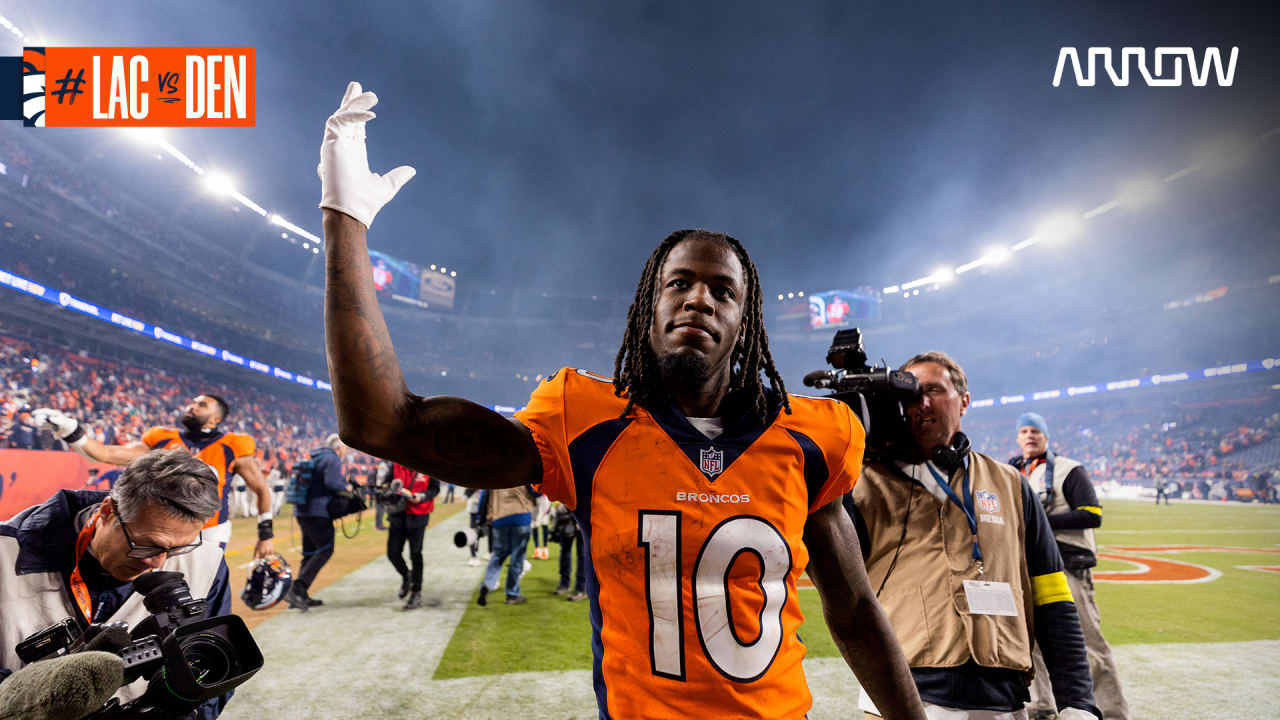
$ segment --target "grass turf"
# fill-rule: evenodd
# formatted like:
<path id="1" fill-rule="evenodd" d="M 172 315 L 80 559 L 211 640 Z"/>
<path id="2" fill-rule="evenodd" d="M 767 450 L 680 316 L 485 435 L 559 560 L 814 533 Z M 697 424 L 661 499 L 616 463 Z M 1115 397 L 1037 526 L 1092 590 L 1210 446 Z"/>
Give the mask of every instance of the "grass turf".
<path id="1" fill-rule="evenodd" d="M 354 517 L 345 518 L 341 523 L 335 523 L 335 546 L 333 556 L 320 572 L 310 590 L 310 594 L 323 596 L 321 591 L 328 585 L 385 553 L 387 533 L 375 530 L 375 512 L 371 509 L 361 514 L 358 529 Z M 243 566 L 252 561 L 257 535 L 257 520 L 246 516 L 232 521 L 232 539 L 225 552 L 233 594 L 232 612 L 242 617 L 251 629 L 289 608 L 284 601 L 264 611 L 254 611 L 248 608 L 239 597 L 249 570 Z M 274 521 L 274 549 L 284 556 L 295 576 L 300 571 L 302 538 L 299 527 L 292 517 L 292 505 L 286 503 Z M 465 501 L 446 504 L 438 502 L 429 522 L 433 526 L 465 508 Z"/>
<path id="2" fill-rule="evenodd" d="M 1148 556 L 1209 566 L 1222 572 L 1220 579 L 1196 584 L 1097 583 L 1097 595 L 1106 635 L 1112 644 L 1215 642 L 1280 638 L 1280 606 L 1274 600 L 1280 592 L 1280 574 L 1237 569 L 1237 565 L 1280 565 L 1280 553 L 1191 552 Z M 521 585 L 529 604 L 506 607 L 499 591 L 486 609 L 472 604 L 462 618 L 435 673 L 436 679 L 519 672 L 589 669 L 592 663 L 587 603 L 569 603 L 552 593 L 558 581 L 557 544 L 552 544 L 551 561 L 536 561 Z M 1183 503 L 1157 507 L 1151 502 L 1107 501 L 1104 527 L 1097 532 L 1102 547 L 1190 544 L 1252 548 L 1280 549 L 1280 507 L 1233 504 L 1212 505 Z M 819 597 L 813 589 L 802 589 L 799 594 L 806 621 L 800 632 L 811 657 L 838 657 L 838 652 L 823 621 Z M 1132 565 L 1104 560 L 1098 570 L 1129 570 Z"/>

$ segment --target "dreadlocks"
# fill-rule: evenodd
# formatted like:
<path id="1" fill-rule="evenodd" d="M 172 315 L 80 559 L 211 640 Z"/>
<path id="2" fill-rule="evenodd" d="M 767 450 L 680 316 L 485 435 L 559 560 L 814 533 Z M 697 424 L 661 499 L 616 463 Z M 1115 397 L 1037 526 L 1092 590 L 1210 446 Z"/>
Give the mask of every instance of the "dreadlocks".
<path id="1" fill-rule="evenodd" d="M 674 232 L 666 237 L 648 258 L 637 286 L 635 298 L 628 311 L 626 331 L 615 361 L 614 376 L 615 395 L 628 394 L 628 401 L 621 417 L 626 417 L 636 404 L 647 406 L 670 401 L 670 394 L 662 382 L 657 359 L 650 343 L 650 330 L 653 322 L 657 280 L 662 267 L 672 248 L 686 239 L 711 240 L 727 245 L 735 252 L 746 274 L 747 288 L 742 326 L 742 340 L 736 344 L 730 358 L 731 376 L 729 390 L 752 402 L 754 412 L 762 424 L 768 420 L 767 403 L 760 375 L 762 367 L 769 380 L 771 388 L 780 398 L 786 413 L 791 411 L 784 384 L 773 363 L 762 318 L 762 297 L 757 270 L 741 243 L 731 236 L 702 229 L 687 229 Z"/>

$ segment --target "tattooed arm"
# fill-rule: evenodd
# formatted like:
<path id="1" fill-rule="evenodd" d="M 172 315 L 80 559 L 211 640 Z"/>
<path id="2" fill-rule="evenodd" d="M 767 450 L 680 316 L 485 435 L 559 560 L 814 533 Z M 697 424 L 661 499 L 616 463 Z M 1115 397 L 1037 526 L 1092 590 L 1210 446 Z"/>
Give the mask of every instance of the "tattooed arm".
<path id="1" fill-rule="evenodd" d="M 515 487 L 540 481 L 541 463 L 531 436 L 524 427 L 480 405 L 457 397 L 419 397 L 408 390 L 376 297 L 363 223 L 346 214 L 326 207 L 323 211 L 326 262 L 325 333 L 329 368 L 340 435 L 346 444 L 368 454 L 393 461 L 454 484 L 479 488 Z"/>

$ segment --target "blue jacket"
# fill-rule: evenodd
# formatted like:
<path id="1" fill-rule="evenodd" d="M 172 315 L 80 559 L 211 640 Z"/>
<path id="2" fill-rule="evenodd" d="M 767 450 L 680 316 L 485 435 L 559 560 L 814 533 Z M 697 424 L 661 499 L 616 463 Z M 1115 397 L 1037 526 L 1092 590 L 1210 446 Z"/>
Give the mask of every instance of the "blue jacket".
<path id="1" fill-rule="evenodd" d="M 42 572 L 60 572 L 66 581 L 75 565 L 76 517 L 79 512 L 100 503 L 109 493 L 102 491 L 60 490 L 43 504 L 26 509 L 0 526 L 0 534 L 15 538 L 19 547 L 19 562 L 12 572 L 19 574 Z M 86 581 L 96 616 L 109 618 L 133 592 L 133 582 L 120 583 L 102 579 L 102 572 L 90 572 Z M 231 614 L 231 591 L 229 585 L 229 573 L 225 561 L 221 562 L 207 596 L 206 618 Z M 221 713 L 232 693 L 204 702 L 197 710 L 198 720 L 212 720 Z M 100 568 L 87 552 L 80 565 L 90 564 L 94 568 Z M 0 681 L 12 674 L 12 668 L 0 667 Z M 70 596 L 69 584 L 63 587 Z M 36 627 L 31 632 L 45 629 Z"/>
<path id="2" fill-rule="evenodd" d="M 295 517 L 330 517 L 327 505 L 330 498 L 336 493 L 347 488 L 347 483 L 343 474 L 342 461 L 334 451 L 326 446 L 311 451 L 310 457 L 314 464 L 307 502 L 295 506 Z"/>

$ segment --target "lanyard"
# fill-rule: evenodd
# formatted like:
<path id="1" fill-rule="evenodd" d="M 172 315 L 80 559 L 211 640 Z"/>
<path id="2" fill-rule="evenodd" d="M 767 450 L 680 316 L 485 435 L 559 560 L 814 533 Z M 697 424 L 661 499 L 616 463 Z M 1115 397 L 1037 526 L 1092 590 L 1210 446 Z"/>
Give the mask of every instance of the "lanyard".
<path id="1" fill-rule="evenodd" d="M 92 623 L 92 603 L 86 582 L 84 580 L 80 570 L 80 560 L 87 548 L 93 535 L 96 524 L 101 517 L 101 507 L 79 533 L 76 543 L 76 561 L 70 577 L 70 589 L 86 623 Z"/>
<path id="2" fill-rule="evenodd" d="M 983 575 L 985 571 L 979 543 L 976 515 L 970 490 L 970 480 L 968 458 L 964 462 L 964 472 L 962 489 L 964 497 L 962 501 L 950 486 L 948 481 L 935 470 L 930 463 L 926 462 L 925 465 L 941 488 L 948 496 L 951 501 L 964 512 L 972 534 L 972 556 L 978 567 L 979 575 Z"/>
<path id="3" fill-rule="evenodd" d="M 1050 451 L 1046 451 L 1045 458 L 1024 462 L 1022 469 L 1024 476 L 1029 480 L 1036 468 L 1044 464 L 1045 472 L 1041 480 L 1042 489 L 1041 502 L 1046 511 L 1052 506 L 1054 493 L 1055 493 L 1053 480 L 1054 474 L 1054 463 L 1055 455 Z"/>

